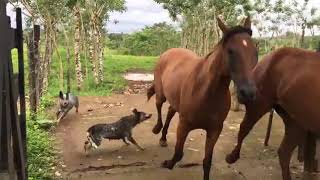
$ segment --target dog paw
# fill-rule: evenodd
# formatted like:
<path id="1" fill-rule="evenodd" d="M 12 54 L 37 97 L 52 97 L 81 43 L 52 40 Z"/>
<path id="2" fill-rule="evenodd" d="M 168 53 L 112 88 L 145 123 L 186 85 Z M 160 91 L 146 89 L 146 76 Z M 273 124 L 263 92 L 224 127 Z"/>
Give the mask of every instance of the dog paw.
<path id="1" fill-rule="evenodd" d="M 165 160 L 162 164 L 161 166 L 164 168 L 166 168 L 172 170 L 174 166 L 173 162 L 171 161 L 173 160 Z"/>
<path id="2" fill-rule="evenodd" d="M 146 149 L 144 148 L 138 148 L 137 151 L 144 151 Z"/>

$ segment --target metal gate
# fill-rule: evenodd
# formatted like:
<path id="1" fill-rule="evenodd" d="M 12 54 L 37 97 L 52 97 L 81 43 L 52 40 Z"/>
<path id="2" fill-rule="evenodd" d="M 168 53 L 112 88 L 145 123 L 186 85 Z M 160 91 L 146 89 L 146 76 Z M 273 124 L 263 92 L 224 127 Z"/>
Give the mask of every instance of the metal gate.
<path id="1" fill-rule="evenodd" d="M 6 0 L 0 0 L 0 94 L 0 150 L 0 179 L 19 179 L 23 180 L 27 179 L 26 152 L 26 120 L 25 105 L 24 74 L 23 51 L 23 38 L 22 27 L 21 8 L 16 8 L 16 21 L 17 29 L 12 29 L 10 25 L 10 19 L 6 14 Z M 11 55 L 11 49 L 17 48 L 18 52 L 18 60 L 19 68 L 17 83 L 15 83 L 13 71 L 13 67 Z M 17 94 L 20 99 L 20 106 L 19 111 L 17 108 Z M 17 87 L 19 93 L 17 93 Z"/>

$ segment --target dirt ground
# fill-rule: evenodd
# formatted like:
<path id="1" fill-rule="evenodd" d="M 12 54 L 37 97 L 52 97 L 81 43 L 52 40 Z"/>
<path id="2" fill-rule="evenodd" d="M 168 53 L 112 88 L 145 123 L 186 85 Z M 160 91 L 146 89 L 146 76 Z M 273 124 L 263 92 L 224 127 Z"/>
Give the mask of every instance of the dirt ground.
<path id="1" fill-rule="evenodd" d="M 158 145 L 160 135 L 153 135 L 151 131 L 156 121 L 156 111 L 154 98 L 146 103 L 146 97 L 140 90 L 138 94 L 131 94 L 129 93 L 114 95 L 110 97 L 80 97 L 80 107 L 78 115 L 74 110 L 70 111 L 66 118 L 61 121 L 56 131 L 56 135 L 58 140 L 57 145 L 63 161 L 61 163 L 64 168 L 62 175 L 64 179 L 75 179 L 98 180 L 102 179 L 117 180 L 123 180 L 127 179 L 136 180 L 144 179 L 145 180 L 173 180 L 177 179 L 192 180 L 202 179 L 202 162 L 204 151 L 205 132 L 199 130 L 195 130 L 189 134 L 185 147 L 185 155 L 182 161 L 171 171 L 160 167 L 161 162 L 172 157 L 174 149 L 176 127 L 178 120 L 178 115 L 175 116 L 169 129 L 168 138 L 169 146 L 165 148 Z M 256 126 L 246 140 L 242 149 L 240 160 L 233 165 L 229 165 L 224 161 L 226 154 L 230 152 L 236 142 L 236 138 L 240 123 L 243 117 L 243 112 L 236 113 L 230 112 L 224 124 L 224 129 L 215 147 L 211 172 L 211 179 L 222 180 L 281 180 L 281 173 L 277 155 L 277 149 L 283 135 L 283 125 L 281 119 L 276 115 L 274 119 L 269 145 L 269 148 L 263 145 L 268 119 L 267 114 Z M 92 125 L 99 123 L 107 123 L 115 121 L 121 117 L 131 113 L 130 108 L 134 107 L 147 112 L 153 113 L 153 118 L 137 126 L 133 131 L 133 136 L 140 145 L 145 148 L 145 151 L 138 151 L 134 145 L 126 146 L 121 140 L 117 141 L 104 140 L 102 144 L 98 149 L 91 151 L 89 157 L 85 157 L 83 146 L 86 139 L 86 130 Z M 293 179 L 301 179 L 302 164 L 297 162 L 296 154 L 292 158 L 291 168 Z M 165 118 L 168 105 L 163 106 L 163 117 Z"/>

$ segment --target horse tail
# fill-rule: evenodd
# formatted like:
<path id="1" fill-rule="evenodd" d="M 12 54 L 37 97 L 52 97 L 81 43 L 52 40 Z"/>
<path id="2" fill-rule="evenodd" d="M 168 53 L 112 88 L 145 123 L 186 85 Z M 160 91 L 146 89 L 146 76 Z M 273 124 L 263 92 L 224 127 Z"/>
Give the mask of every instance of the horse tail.
<path id="1" fill-rule="evenodd" d="M 155 94 L 155 87 L 154 82 L 150 88 L 148 88 L 147 92 L 147 96 L 148 100 L 146 101 L 149 101 L 151 97 Z"/>

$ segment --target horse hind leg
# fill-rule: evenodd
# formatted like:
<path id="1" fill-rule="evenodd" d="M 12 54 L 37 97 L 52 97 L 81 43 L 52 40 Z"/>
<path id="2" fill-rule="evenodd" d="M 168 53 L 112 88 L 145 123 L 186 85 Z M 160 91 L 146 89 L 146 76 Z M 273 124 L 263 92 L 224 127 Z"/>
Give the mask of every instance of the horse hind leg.
<path id="1" fill-rule="evenodd" d="M 305 138 L 305 134 L 303 130 L 294 124 L 290 124 L 289 123 L 289 122 L 285 124 L 285 134 L 278 150 L 278 153 L 280 165 L 282 170 L 282 174 L 283 180 L 291 180 L 290 170 L 289 166 L 293 151 L 303 140 Z"/>
<path id="2" fill-rule="evenodd" d="M 161 147 L 166 147 L 168 146 L 167 142 L 167 138 L 166 138 L 169 126 L 170 126 L 170 123 L 172 119 L 176 113 L 176 110 L 171 106 L 169 106 L 167 115 L 165 124 L 162 130 L 162 135 L 160 140 L 159 143 Z"/>
<path id="3" fill-rule="evenodd" d="M 154 127 L 152 131 L 155 134 L 159 134 L 163 126 L 162 119 L 162 113 L 161 111 L 163 103 L 167 100 L 166 99 L 163 95 L 160 95 L 156 94 L 156 104 L 157 112 L 158 116 L 157 123 Z"/>

